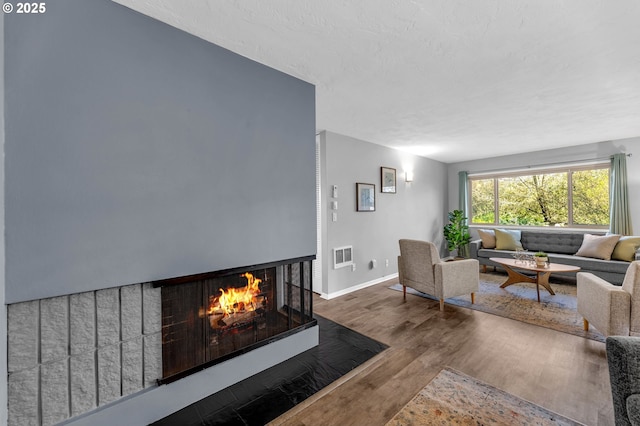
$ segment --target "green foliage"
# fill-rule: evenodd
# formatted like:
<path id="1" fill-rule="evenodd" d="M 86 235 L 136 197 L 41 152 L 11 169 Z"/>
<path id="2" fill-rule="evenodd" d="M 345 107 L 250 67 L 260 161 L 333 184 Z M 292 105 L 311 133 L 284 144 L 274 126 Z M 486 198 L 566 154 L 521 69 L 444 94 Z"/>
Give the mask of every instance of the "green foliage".
<path id="1" fill-rule="evenodd" d="M 595 170 L 586 170 L 578 172 L 574 172 L 572 177 L 573 191 L 573 218 L 575 224 L 586 225 L 596 224 L 597 225 L 609 225 L 609 169 L 597 169 Z"/>
<path id="2" fill-rule="evenodd" d="M 491 224 L 522 226 L 549 226 L 588 225 L 605 226 L 609 224 L 609 168 L 601 168 L 532 175 L 512 176 L 473 180 L 471 182 L 471 211 L 472 223 L 480 224 L 484 223 Z M 496 185 L 499 203 L 496 220 L 494 185 Z M 568 193 L 571 188 L 571 199 Z"/>
<path id="3" fill-rule="evenodd" d="M 535 257 L 548 257 L 547 253 L 543 251 L 539 251 L 534 254 Z"/>
<path id="4" fill-rule="evenodd" d="M 499 212 L 499 223 L 505 225 L 554 226 L 558 224 L 566 224 L 568 220 L 567 191 L 567 173 L 562 173 L 536 175 L 502 178 L 498 180 L 500 205 Z"/>
<path id="5" fill-rule="evenodd" d="M 471 184 L 472 204 L 472 222 L 481 224 L 482 223 L 493 224 L 495 221 L 495 212 L 494 179 L 484 179 L 482 180 L 472 180 Z"/>
<path id="6" fill-rule="evenodd" d="M 451 251 L 456 249 L 459 256 L 466 257 L 467 247 L 471 239 L 467 222 L 467 218 L 461 210 L 454 210 L 447 215 L 450 223 L 443 227 L 444 236 L 448 243 L 448 249 Z"/>

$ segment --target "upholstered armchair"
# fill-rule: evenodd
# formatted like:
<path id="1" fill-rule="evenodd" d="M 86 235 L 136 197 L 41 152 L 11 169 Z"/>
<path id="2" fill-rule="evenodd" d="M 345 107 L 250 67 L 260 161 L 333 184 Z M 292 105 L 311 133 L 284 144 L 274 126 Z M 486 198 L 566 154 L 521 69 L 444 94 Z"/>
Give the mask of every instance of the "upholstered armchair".
<path id="1" fill-rule="evenodd" d="M 631 425 L 636 426 L 640 425 L 640 338 L 634 337 L 611 336 L 606 339 L 606 348 L 612 393 L 615 421 L 615 425 Z"/>
<path id="2" fill-rule="evenodd" d="M 438 298 L 440 302 L 440 311 L 444 310 L 444 299 L 471 293 L 471 302 L 474 303 L 474 296 L 479 288 L 479 262 L 474 259 L 468 259 L 445 262 L 440 259 L 436 246 L 430 242 L 405 239 L 401 239 L 399 243 L 400 247 L 400 254 L 398 261 L 399 280 L 403 288 L 403 293 L 406 300 L 406 286 Z"/>
<path id="3" fill-rule="evenodd" d="M 606 336 L 616 335 L 631 336 L 640 336 L 640 261 L 633 261 L 629 266 L 625 275 L 622 286 L 616 286 L 590 273 L 578 272 L 577 277 L 577 310 L 584 320 L 584 330 L 588 330 L 590 324 Z"/>

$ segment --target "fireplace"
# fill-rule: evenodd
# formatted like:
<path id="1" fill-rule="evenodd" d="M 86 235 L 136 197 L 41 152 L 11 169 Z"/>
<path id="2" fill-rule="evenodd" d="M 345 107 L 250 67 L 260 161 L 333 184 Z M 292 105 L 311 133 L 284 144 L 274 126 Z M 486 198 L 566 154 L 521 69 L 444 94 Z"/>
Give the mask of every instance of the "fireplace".
<path id="1" fill-rule="evenodd" d="M 306 257 L 165 280 L 154 283 L 154 287 L 161 287 L 162 321 L 162 377 L 158 383 L 168 383 L 251 350 L 310 327 L 317 324 L 312 315 L 311 268 L 313 257 Z"/>

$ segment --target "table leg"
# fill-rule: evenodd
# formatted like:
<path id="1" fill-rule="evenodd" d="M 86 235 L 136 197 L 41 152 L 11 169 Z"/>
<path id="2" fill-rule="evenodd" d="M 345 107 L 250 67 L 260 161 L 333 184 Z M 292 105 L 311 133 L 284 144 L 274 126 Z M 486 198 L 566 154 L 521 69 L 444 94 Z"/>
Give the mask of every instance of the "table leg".
<path id="1" fill-rule="evenodd" d="M 538 271 L 537 273 L 537 277 L 536 286 L 538 302 L 540 303 L 540 292 L 539 288 L 541 284 L 551 295 L 555 295 L 555 294 L 551 287 L 549 283 L 549 278 L 551 274 L 550 272 L 546 272 Z"/>
<path id="2" fill-rule="evenodd" d="M 535 278 L 525 275 L 514 270 L 507 265 L 500 265 L 504 268 L 508 275 L 507 280 L 499 288 L 505 288 L 513 284 L 522 282 L 529 283 L 536 283 L 537 297 L 539 303 L 540 301 L 540 293 L 539 286 L 543 286 L 551 295 L 555 295 L 555 294 L 549 283 L 549 278 L 552 272 L 542 271 L 537 271 Z"/>
<path id="3" fill-rule="evenodd" d="M 551 274 L 551 272 L 544 271 L 544 272 L 541 271 L 537 273 L 537 282 L 538 284 L 543 286 L 551 295 L 555 295 L 555 294 L 549 283 L 549 278 Z"/>
<path id="4" fill-rule="evenodd" d="M 538 280 L 529 276 L 520 273 L 514 270 L 507 265 L 501 265 L 505 270 L 507 272 L 508 276 L 507 280 L 499 288 L 505 288 L 513 284 L 521 282 L 536 283 Z"/>

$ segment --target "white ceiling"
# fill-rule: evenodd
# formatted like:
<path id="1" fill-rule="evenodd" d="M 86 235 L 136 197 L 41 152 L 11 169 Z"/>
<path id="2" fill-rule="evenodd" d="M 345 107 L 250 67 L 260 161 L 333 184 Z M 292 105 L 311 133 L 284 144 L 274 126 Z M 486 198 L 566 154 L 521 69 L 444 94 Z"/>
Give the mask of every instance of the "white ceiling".
<path id="1" fill-rule="evenodd" d="M 445 162 L 452 162 L 640 136 L 640 1 L 634 0 L 194 0 L 114 0 L 119 3 L 247 57 L 316 85 L 317 128 L 404 150 Z"/>

